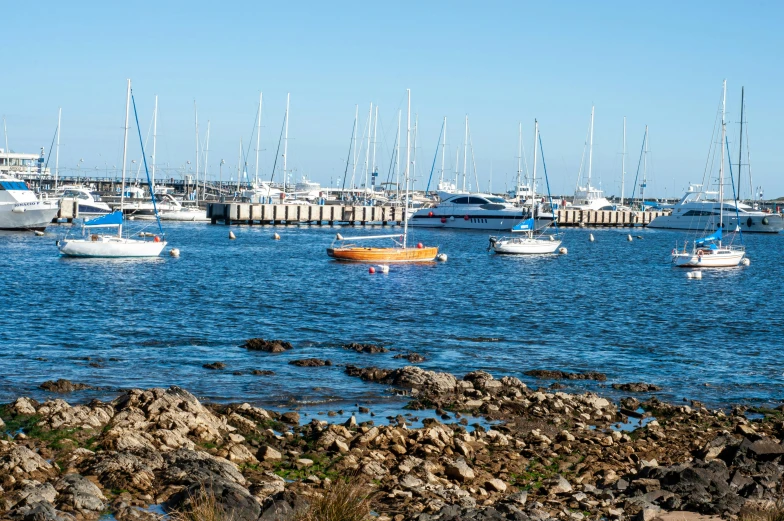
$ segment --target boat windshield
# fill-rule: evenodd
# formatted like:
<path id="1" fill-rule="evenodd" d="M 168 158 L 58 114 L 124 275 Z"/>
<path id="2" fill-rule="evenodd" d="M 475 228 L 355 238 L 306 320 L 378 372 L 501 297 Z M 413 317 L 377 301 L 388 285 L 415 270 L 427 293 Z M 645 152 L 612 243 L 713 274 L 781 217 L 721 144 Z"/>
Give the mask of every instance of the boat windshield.
<path id="1" fill-rule="evenodd" d="M 486 197 L 486 198 L 489 202 L 496 203 L 506 203 L 507 201 L 500 197 L 494 196 L 492 197 Z"/>

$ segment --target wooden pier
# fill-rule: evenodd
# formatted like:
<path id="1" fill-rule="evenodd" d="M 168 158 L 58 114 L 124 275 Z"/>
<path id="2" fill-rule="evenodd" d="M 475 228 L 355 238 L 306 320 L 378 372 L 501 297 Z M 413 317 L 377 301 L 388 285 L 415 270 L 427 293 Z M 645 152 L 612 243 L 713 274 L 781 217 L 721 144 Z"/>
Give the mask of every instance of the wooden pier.
<path id="1" fill-rule="evenodd" d="M 664 214 L 664 212 L 648 211 L 622 211 L 600 210 L 580 210 L 560 209 L 556 211 L 556 215 L 558 226 L 565 227 L 623 227 L 646 226 L 654 219 Z"/>
<path id="2" fill-rule="evenodd" d="M 207 216 L 213 225 L 220 221 L 227 225 L 234 224 L 298 224 L 307 223 L 320 225 L 341 223 L 356 224 L 401 224 L 404 217 L 404 209 L 400 207 L 338 205 L 305 205 L 233 203 L 207 203 Z"/>

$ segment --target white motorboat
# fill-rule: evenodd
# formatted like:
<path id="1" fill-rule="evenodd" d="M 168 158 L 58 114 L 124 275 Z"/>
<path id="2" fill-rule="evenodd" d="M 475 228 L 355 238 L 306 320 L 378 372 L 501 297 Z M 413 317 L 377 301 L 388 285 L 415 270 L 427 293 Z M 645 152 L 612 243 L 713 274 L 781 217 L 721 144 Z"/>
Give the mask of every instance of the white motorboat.
<path id="1" fill-rule="evenodd" d="M 124 220 L 123 207 L 125 192 L 129 107 L 131 99 L 131 83 L 128 79 L 124 137 L 121 197 L 120 206 L 118 210 L 85 222 L 81 227 L 83 238 L 71 238 L 67 237 L 56 242 L 61 255 L 71 257 L 133 258 L 146 257 L 158 257 L 167 243 L 163 237 L 162 228 L 158 225 L 161 235 L 143 234 L 138 238 L 123 235 L 123 224 Z M 116 234 L 105 234 L 91 233 L 85 237 L 90 230 L 103 228 L 116 229 Z M 137 118 L 136 118 L 143 158 L 144 150 Z M 148 184 L 152 194 L 152 185 L 148 174 Z M 134 113 L 136 113 L 135 102 L 134 103 Z M 146 158 L 144 163 L 146 171 Z M 154 236 L 148 239 L 148 235 Z"/>
<path id="2" fill-rule="evenodd" d="M 184 205 L 172 195 L 167 193 L 162 195 L 156 193 L 155 200 L 155 204 L 149 202 L 142 206 L 135 206 L 133 211 L 129 212 L 126 209 L 126 214 L 131 214 L 135 220 L 156 220 L 156 215 L 155 211 L 158 210 L 157 218 L 163 221 L 202 222 L 209 221 L 206 214 L 206 210 L 196 206 L 190 206 Z"/>
<path id="3" fill-rule="evenodd" d="M 562 238 L 560 233 L 549 234 L 543 232 L 551 224 L 557 224 L 554 220 L 548 221 L 542 228 L 536 229 L 535 219 L 532 215 L 512 228 L 512 232 L 522 232 L 520 236 L 504 237 L 498 238 L 490 237 L 490 248 L 500 254 L 552 254 L 561 246 Z M 537 162 L 537 144 L 539 140 L 538 123 L 535 119 L 535 131 L 532 185 L 535 187 Z M 536 198 L 535 193 L 531 193 L 533 216 L 538 212 L 535 202 Z"/>
<path id="4" fill-rule="evenodd" d="M 55 197 L 61 200 L 65 198 L 70 198 L 77 199 L 78 203 L 78 215 L 88 217 L 103 215 L 110 213 L 112 211 L 108 204 L 102 201 L 100 195 L 91 191 L 86 187 L 78 185 L 64 185 L 55 191 Z"/>
<path id="5" fill-rule="evenodd" d="M 731 239 L 728 244 L 723 243 L 724 215 L 723 189 L 726 134 L 725 113 L 726 85 L 726 79 L 723 84 L 721 120 L 721 140 L 719 164 L 719 177 L 718 212 L 711 211 L 708 216 L 710 218 L 705 230 L 716 229 L 713 233 L 700 239 L 695 240 L 691 248 L 688 247 L 688 240 L 684 245 L 682 250 L 675 248 L 672 252 L 672 262 L 674 266 L 687 268 L 706 267 L 737 267 L 744 259 L 746 254 L 744 246 L 733 245 Z"/>
<path id="6" fill-rule="evenodd" d="M 29 189 L 26 183 L 8 174 L 0 173 L 0 230 L 43 230 L 57 215 L 60 206 L 56 200 L 40 200 L 33 191 Z"/>
<path id="7" fill-rule="evenodd" d="M 438 196 L 442 198 L 441 202 L 429 208 L 423 208 L 416 211 L 409 219 L 409 226 L 416 227 L 509 231 L 525 217 L 523 209 L 516 207 L 502 198 L 494 195 L 481 193 L 466 193 L 448 194 L 441 192 Z"/>
<path id="8" fill-rule="evenodd" d="M 719 201 L 717 191 L 704 191 L 701 185 L 690 185 L 688 190 L 680 201 L 673 206 L 671 214 L 657 217 L 647 226 L 655 228 L 689 230 L 693 231 L 706 229 L 711 223 L 715 223 L 721 215 L 726 230 L 741 229 L 745 232 L 766 233 L 777 233 L 784 229 L 784 220 L 780 214 L 773 214 L 755 210 L 750 206 L 736 201 Z"/>

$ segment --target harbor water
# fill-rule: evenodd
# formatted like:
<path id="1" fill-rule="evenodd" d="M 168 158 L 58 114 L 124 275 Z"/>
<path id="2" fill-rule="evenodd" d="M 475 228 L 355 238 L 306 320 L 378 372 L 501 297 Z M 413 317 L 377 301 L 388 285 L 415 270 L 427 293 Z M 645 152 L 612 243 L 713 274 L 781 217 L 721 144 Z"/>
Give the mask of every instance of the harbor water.
<path id="1" fill-rule="evenodd" d="M 335 234 L 403 233 L 400 227 L 259 226 L 231 227 L 238 239 L 228 240 L 229 227 L 184 223 L 166 226 L 170 246 L 181 249 L 181 257 L 140 260 L 72 259 L 59 257 L 54 243 L 69 227 L 51 225 L 43 237 L 17 233 L 0 234 L 0 271 L 2 278 L 0 325 L 0 403 L 25 395 L 43 399 L 54 396 L 38 388 L 43 381 L 64 378 L 101 388 L 70 395 L 69 402 L 116 396 L 117 389 L 180 386 L 205 399 L 224 402 L 242 400 L 265 406 L 335 409 L 360 403 L 403 404 L 382 386 L 346 376 L 343 365 L 398 367 L 409 363 L 392 356 L 414 350 L 427 358 L 420 367 L 462 375 L 474 369 L 518 377 L 531 386 L 549 386 L 552 382 L 523 375 L 532 369 L 605 372 L 608 381 L 562 381 L 567 390 L 589 389 L 616 396 L 610 384 L 642 381 L 662 386 L 661 400 L 696 399 L 716 407 L 737 404 L 777 405 L 784 396 L 784 362 L 779 338 L 784 325 L 779 305 L 784 266 L 779 257 L 784 237 L 777 235 L 745 235 L 751 266 L 734 269 L 705 270 L 702 280 L 687 279 L 685 271 L 671 267 L 669 257 L 676 242 L 695 238 L 684 232 L 636 229 L 630 232 L 643 238 L 627 241 L 628 229 L 569 229 L 564 239 L 569 254 L 538 257 L 495 255 L 487 252 L 488 233 L 416 229 L 412 240 L 439 246 L 449 261 L 422 265 L 392 265 L 388 274 L 368 274 L 368 266 L 331 261 L 324 252 Z M 238 347 L 251 336 L 291 341 L 295 348 L 281 354 L 248 351 Z M 386 354 L 362 354 L 339 347 L 350 342 L 381 344 L 391 350 Z M 329 367 L 296 367 L 286 362 L 311 356 L 333 361 Z M 224 370 L 203 369 L 204 363 L 225 362 Z M 272 370 L 273 376 L 253 376 L 251 370 Z"/>

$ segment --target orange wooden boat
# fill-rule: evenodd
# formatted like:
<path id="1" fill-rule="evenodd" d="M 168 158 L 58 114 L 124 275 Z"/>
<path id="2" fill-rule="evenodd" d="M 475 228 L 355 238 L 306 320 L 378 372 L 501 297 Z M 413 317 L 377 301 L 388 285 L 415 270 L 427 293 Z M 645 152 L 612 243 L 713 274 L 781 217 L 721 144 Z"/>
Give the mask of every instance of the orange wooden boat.
<path id="1" fill-rule="evenodd" d="M 337 260 L 358 262 L 379 263 L 422 262 L 430 262 L 435 260 L 438 254 L 438 247 L 424 247 L 420 245 L 414 248 L 396 247 L 385 248 L 371 247 L 362 247 L 355 245 L 344 245 L 346 246 L 333 247 L 327 248 L 327 255 Z"/>

